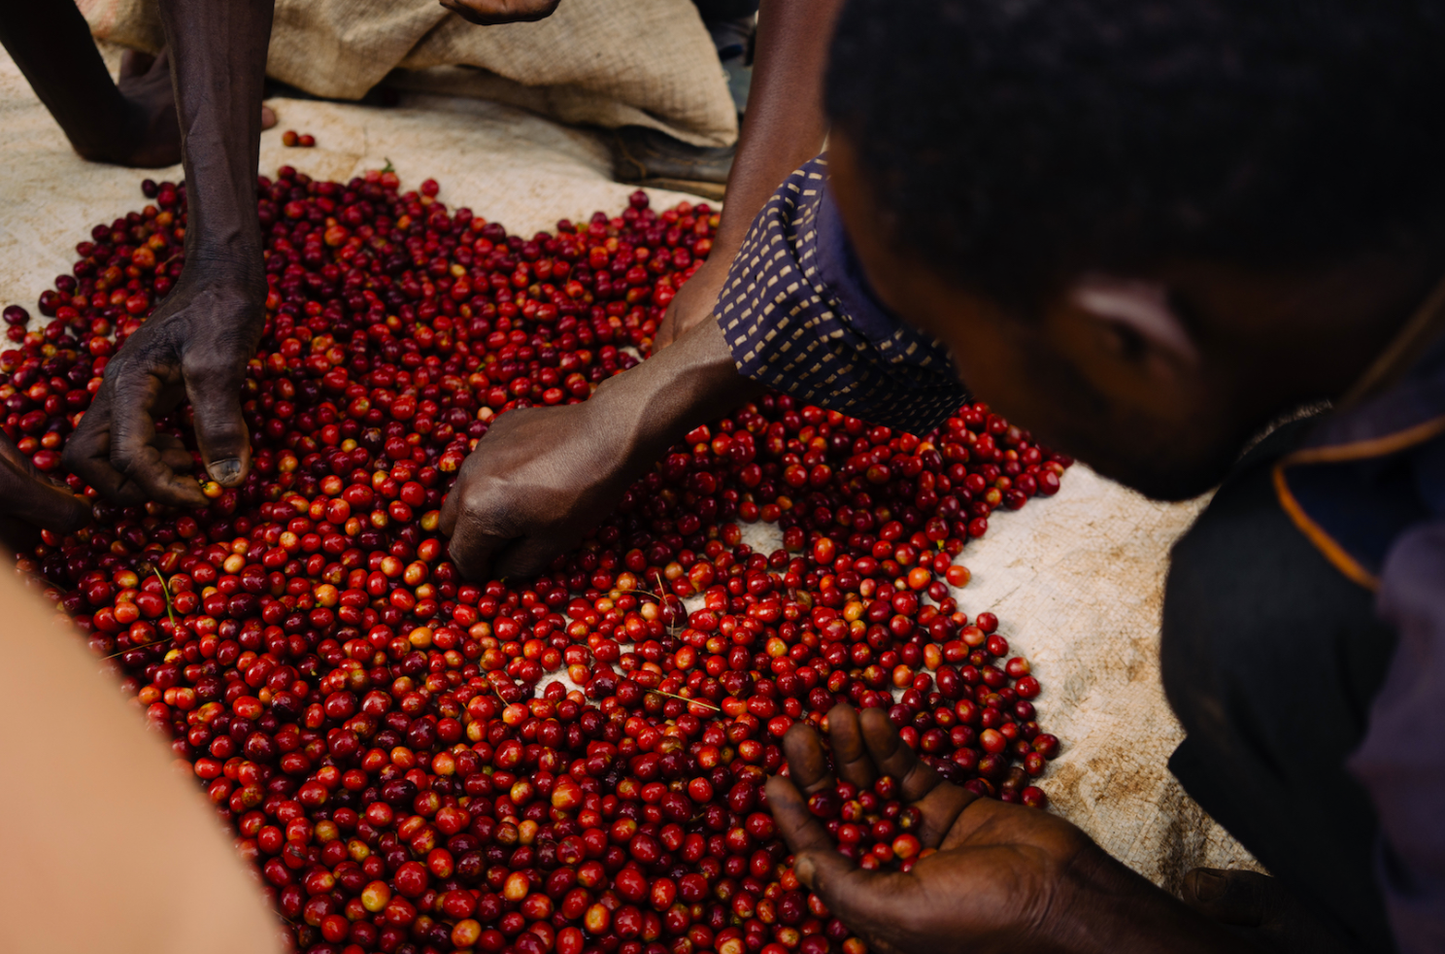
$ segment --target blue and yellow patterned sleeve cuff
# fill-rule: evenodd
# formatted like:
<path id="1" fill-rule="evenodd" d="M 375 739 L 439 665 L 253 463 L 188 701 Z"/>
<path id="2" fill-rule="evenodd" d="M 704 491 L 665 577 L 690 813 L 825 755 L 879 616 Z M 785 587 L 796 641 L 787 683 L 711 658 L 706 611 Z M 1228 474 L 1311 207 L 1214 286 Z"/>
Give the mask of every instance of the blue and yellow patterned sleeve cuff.
<path id="1" fill-rule="evenodd" d="M 714 312 L 741 373 L 803 401 L 896 429 L 923 435 L 937 427 L 968 398 L 942 342 L 903 323 L 875 300 L 852 259 L 847 239 L 827 191 L 826 159 L 819 156 L 790 176 L 759 213 L 730 271 Z"/>

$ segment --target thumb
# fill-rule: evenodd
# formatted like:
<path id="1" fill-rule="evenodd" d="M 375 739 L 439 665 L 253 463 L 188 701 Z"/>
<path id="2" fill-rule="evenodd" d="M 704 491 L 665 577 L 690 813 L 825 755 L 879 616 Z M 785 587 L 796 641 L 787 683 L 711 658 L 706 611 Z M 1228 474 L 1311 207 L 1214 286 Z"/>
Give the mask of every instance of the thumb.
<path id="1" fill-rule="evenodd" d="M 187 368 L 186 389 L 192 405 L 197 445 L 208 475 L 223 487 L 232 488 L 240 485 L 249 473 L 251 458 L 249 435 L 241 410 L 241 393 L 244 375 L 238 370 L 233 371 L 193 373 Z"/>
<path id="2" fill-rule="evenodd" d="M 900 872 L 866 871 L 855 866 L 837 851 L 812 849 L 796 855 L 793 867 L 800 881 L 821 898 L 831 913 L 858 934 L 870 937 L 890 934 L 889 926 L 895 924 L 916 900 L 917 882 L 911 875 Z"/>
<path id="3" fill-rule="evenodd" d="M 676 307 L 676 301 L 675 297 L 658 326 L 654 336 L 653 349 L 654 354 L 671 344 L 675 338 L 675 330 L 678 319 Z"/>
<path id="4" fill-rule="evenodd" d="M 780 833 L 795 853 L 794 870 L 800 881 L 821 898 L 832 913 L 857 933 L 875 936 L 898 920 L 899 905 L 908 903 L 907 898 L 919 889 L 913 875 L 899 872 L 870 872 L 857 867 L 833 847 L 833 842 L 819 821 L 809 812 L 793 779 L 776 776 L 767 781 L 768 801 Z M 789 730 L 795 741 L 790 748 L 799 749 L 798 740 L 806 740 L 804 734 Z M 790 760 L 790 767 L 800 769 L 805 760 Z"/>

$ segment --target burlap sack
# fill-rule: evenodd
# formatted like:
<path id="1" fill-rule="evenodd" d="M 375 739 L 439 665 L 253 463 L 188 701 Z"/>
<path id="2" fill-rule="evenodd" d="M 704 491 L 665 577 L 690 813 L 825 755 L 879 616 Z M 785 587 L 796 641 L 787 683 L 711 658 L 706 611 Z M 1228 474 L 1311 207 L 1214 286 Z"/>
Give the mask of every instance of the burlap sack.
<path id="1" fill-rule="evenodd" d="M 655 128 L 697 146 L 727 146 L 737 139 L 736 111 L 711 41 L 691 0 L 565 0 L 554 15 L 543 21 L 482 28 L 471 24 L 430 0 L 277 0 L 267 75 L 318 96 L 358 100 L 392 72 L 395 83 L 409 89 L 473 96 L 516 105 L 568 123 L 615 128 L 629 124 Z M 78 0 L 97 38 L 154 53 L 164 42 L 155 0 Z"/>

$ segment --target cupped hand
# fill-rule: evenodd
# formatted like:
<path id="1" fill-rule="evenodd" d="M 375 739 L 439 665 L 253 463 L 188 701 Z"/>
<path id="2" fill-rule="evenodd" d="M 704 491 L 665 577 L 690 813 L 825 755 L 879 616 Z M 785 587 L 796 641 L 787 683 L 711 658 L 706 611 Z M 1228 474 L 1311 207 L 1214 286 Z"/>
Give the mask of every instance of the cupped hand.
<path id="1" fill-rule="evenodd" d="M 440 530 L 450 537 L 450 557 L 464 575 L 472 579 L 526 577 L 542 572 L 554 557 L 577 543 L 585 533 L 602 521 L 626 490 L 642 460 L 626 430 L 608 417 L 604 403 L 595 399 L 581 404 L 514 410 L 499 416 L 461 467 L 457 481 L 445 499 L 440 515 Z"/>
<path id="2" fill-rule="evenodd" d="M 209 503 L 196 480 L 187 474 L 193 467 L 192 455 L 177 438 L 157 432 L 155 423 L 187 396 L 192 406 L 196 439 L 208 476 L 225 488 L 239 486 L 249 473 L 251 454 L 241 403 L 246 368 L 264 330 L 264 290 L 218 282 L 188 281 L 183 281 L 108 363 L 100 390 L 64 449 L 64 464 L 109 500 L 129 506 L 151 499 L 169 505 L 200 507 Z"/>
<path id="3" fill-rule="evenodd" d="M 91 508 L 86 501 L 52 482 L 36 469 L 30 459 L 0 434 L 0 542 L 18 553 L 30 549 L 39 541 L 39 529 L 44 528 L 63 534 L 73 532 L 88 523 L 91 517 Z"/>
<path id="4" fill-rule="evenodd" d="M 516 22 L 535 22 L 549 17 L 556 9 L 561 0 L 440 0 L 442 6 L 477 25 L 493 25 Z"/>
<path id="5" fill-rule="evenodd" d="M 766 792 L 780 831 L 794 853 L 796 874 L 871 950 L 885 954 L 960 951 L 976 952 L 1068 950 L 1054 941 L 1056 926 L 1051 922 L 1070 906 L 1071 880 L 1107 856 L 1074 825 L 1043 811 L 981 797 L 943 780 L 900 739 L 883 710 L 836 706 L 827 717 L 832 760 L 838 776 L 863 788 L 884 773 L 900 780 L 901 799 L 922 812 L 921 844 L 937 851 L 918 860 L 910 873 L 862 870 L 837 851 L 823 824 L 806 808 L 809 795 L 837 784 L 820 736 L 804 723 L 793 726 L 783 741 L 791 776 L 770 778 Z"/>
<path id="6" fill-rule="evenodd" d="M 654 336 L 653 353 L 665 348 L 690 329 L 712 317 L 731 265 L 731 260 L 718 257 L 716 253 L 684 283 L 670 302 Z"/>

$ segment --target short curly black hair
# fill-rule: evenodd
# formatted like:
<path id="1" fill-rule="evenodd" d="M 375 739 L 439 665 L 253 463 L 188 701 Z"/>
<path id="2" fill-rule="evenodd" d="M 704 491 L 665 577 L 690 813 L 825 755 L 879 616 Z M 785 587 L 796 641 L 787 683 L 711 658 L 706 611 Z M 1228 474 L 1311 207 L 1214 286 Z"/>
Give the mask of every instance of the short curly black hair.
<path id="1" fill-rule="evenodd" d="M 1202 257 L 1262 267 L 1329 262 L 1363 251 L 1441 239 L 1445 227 L 1445 3 L 1438 0 L 847 0 L 833 45 L 826 92 L 829 115 L 855 148 L 885 213 L 888 236 L 968 287 L 1032 299 L 1079 269 L 1145 265 L 1172 256 Z"/>

